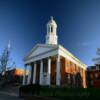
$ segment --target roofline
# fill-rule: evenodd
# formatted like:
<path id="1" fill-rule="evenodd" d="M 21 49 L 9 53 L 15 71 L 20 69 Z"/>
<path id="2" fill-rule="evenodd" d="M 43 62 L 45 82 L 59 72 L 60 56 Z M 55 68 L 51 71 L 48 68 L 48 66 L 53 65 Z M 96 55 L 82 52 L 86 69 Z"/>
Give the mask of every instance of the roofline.
<path id="1" fill-rule="evenodd" d="M 70 52 L 65 48 L 61 45 L 57 44 L 58 45 L 54 44 L 55 45 L 47 44 L 36 44 L 30 51 L 24 58 L 23 60 L 25 61 L 25 60 L 33 51 L 35 49 L 39 46 L 48 47 L 46 46 L 50 47 L 53 46 L 51 47 L 56 47 L 57 49 L 61 49 L 66 55 L 70 56 L 70 57 L 81 65 L 85 66 L 87 69 L 87 65 L 82 62 Z"/>
<path id="2" fill-rule="evenodd" d="M 38 46 L 47 47 L 48 46 L 49 47 L 53 46 L 51 47 L 56 47 L 57 49 L 57 45 L 55 44 L 51 45 L 53 44 L 36 44 L 28 53 L 25 57 L 24 55 L 23 61 L 24 60 L 33 52 L 33 50 L 37 48 Z"/>
<path id="3" fill-rule="evenodd" d="M 59 48 L 62 49 L 65 53 L 71 57 L 76 61 L 81 64 L 85 66 L 88 66 L 82 62 L 70 52 L 65 48 L 63 46 L 59 45 Z"/>

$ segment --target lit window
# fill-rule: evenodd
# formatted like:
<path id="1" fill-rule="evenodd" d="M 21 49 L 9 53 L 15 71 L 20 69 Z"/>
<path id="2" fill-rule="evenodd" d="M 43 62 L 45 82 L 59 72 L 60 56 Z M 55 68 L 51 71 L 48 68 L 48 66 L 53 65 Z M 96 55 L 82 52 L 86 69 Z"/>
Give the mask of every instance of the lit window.
<path id="1" fill-rule="evenodd" d="M 98 78 L 98 74 L 96 72 L 95 77 L 96 78 Z"/>

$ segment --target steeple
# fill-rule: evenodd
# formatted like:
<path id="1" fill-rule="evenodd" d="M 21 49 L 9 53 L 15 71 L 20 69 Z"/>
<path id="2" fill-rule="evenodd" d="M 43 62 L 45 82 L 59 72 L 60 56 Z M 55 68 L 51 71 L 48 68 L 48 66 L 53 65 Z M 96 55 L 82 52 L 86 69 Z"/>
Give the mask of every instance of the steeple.
<path id="1" fill-rule="evenodd" d="M 50 20 L 47 24 L 47 31 L 46 40 L 46 44 L 57 44 L 57 36 L 56 31 L 57 29 L 57 25 L 54 19 L 53 18 L 52 16 Z"/>

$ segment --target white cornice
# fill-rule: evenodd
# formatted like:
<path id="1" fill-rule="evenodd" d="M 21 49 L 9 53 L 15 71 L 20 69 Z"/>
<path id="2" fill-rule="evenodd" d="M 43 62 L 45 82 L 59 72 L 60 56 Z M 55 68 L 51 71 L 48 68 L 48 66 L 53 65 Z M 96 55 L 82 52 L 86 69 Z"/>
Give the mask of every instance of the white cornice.
<path id="1" fill-rule="evenodd" d="M 47 58 L 49 57 L 58 55 L 58 50 L 57 49 L 53 49 L 51 50 L 50 50 L 46 52 L 40 54 L 30 58 L 28 58 L 24 60 L 24 64 L 26 64 L 36 61 Z"/>
<path id="2" fill-rule="evenodd" d="M 36 58 L 39 59 L 43 57 L 43 58 L 46 57 L 50 56 L 51 54 L 56 55 L 56 54 L 60 54 L 61 53 L 59 52 L 61 49 L 62 53 L 61 54 L 64 54 L 62 56 L 69 58 L 69 60 L 72 60 L 72 62 L 77 64 L 82 67 L 84 67 L 85 70 L 86 68 L 88 66 L 83 63 L 71 53 L 66 49 L 62 46 L 61 45 L 57 45 L 45 44 L 38 44 L 34 46 L 31 50 L 25 58 L 24 56 L 24 62 L 27 62 L 27 59 L 29 63 L 29 60 L 34 59 L 36 60 Z M 30 57 L 28 56 L 32 54 L 32 51 L 33 53 L 35 49 L 39 47 L 43 47 L 46 48 L 44 47 L 53 48 L 51 50 L 44 52 L 34 56 L 35 57 Z M 55 53 L 55 51 L 56 51 L 56 52 Z M 59 53 L 56 53 L 57 52 Z M 44 56 L 45 55 L 47 56 Z"/>
<path id="3" fill-rule="evenodd" d="M 71 53 L 66 49 L 62 46 L 60 45 L 59 44 L 59 49 L 63 51 L 64 55 L 67 55 L 68 56 L 76 62 L 79 63 L 77 64 L 86 68 L 88 66 L 82 62 Z"/>
<path id="4" fill-rule="evenodd" d="M 53 44 L 54 45 L 50 44 L 38 44 L 34 46 L 29 53 L 25 56 L 23 60 L 27 59 L 29 56 L 30 54 L 31 56 L 32 52 L 35 52 L 33 51 L 39 47 L 44 47 L 53 48 L 57 48 L 57 45 Z"/>

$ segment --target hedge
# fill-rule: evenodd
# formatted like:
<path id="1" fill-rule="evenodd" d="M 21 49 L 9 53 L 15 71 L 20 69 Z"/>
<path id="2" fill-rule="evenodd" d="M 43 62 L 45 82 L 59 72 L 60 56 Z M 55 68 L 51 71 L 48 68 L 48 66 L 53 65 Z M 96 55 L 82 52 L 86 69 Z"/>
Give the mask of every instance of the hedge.
<path id="1" fill-rule="evenodd" d="M 85 99 L 85 100 L 89 99 L 93 99 L 100 98 L 100 89 L 98 88 L 89 88 L 85 89 L 81 88 L 74 88 L 60 87 L 52 87 L 46 86 L 32 85 L 27 85 L 25 86 L 21 86 L 19 90 L 19 95 L 22 96 L 28 96 L 32 95 L 31 96 L 35 95 L 42 96 L 53 97 L 62 99 L 66 99 L 71 100 L 69 99 L 73 100 L 71 99 L 77 99 L 75 98 L 80 99 Z"/>

